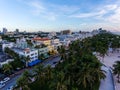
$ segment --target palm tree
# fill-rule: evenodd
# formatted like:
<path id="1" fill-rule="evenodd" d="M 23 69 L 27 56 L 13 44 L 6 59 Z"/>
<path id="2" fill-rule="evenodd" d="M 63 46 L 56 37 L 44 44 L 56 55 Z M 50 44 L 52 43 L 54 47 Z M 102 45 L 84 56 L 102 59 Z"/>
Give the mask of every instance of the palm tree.
<path id="1" fill-rule="evenodd" d="M 94 79 L 93 79 L 94 77 L 90 75 L 91 71 L 90 71 L 90 68 L 88 64 L 86 67 L 83 68 L 83 73 L 80 73 L 78 75 L 80 75 L 77 81 L 78 85 L 82 86 L 84 89 L 87 88 L 88 86 L 93 86 L 91 84 L 93 84 L 94 81 Z M 81 74 L 81 75 L 80 74 Z"/>
<path id="2" fill-rule="evenodd" d="M 67 86 L 66 86 L 63 84 L 59 82 L 57 84 L 57 89 L 55 90 L 67 90 Z"/>
<path id="3" fill-rule="evenodd" d="M 23 55 L 24 62 L 25 60 L 26 67 L 28 67 L 28 62 L 30 61 L 30 57 L 29 56 L 25 57 Z"/>
<path id="4" fill-rule="evenodd" d="M 9 74 L 11 73 L 12 67 L 10 64 L 4 64 L 2 68 L 3 72 Z"/>
<path id="5" fill-rule="evenodd" d="M 21 76 L 17 81 L 17 83 L 19 90 L 30 90 L 28 86 L 28 81 L 27 81 L 25 76 Z"/>
<path id="6" fill-rule="evenodd" d="M 120 61 L 116 61 L 114 65 L 112 66 L 114 67 L 113 71 L 116 76 L 117 74 L 118 82 L 119 84 L 120 82 L 119 78 L 120 80 Z"/>
<path id="7" fill-rule="evenodd" d="M 77 63 L 79 65 L 79 69 L 80 69 L 77 75 L 77 79 L 78 77 L 77 81 L 78 85 L 85 90 L 88 88 L 90 89 L 88 90 L 94 90 L 94 86 L 98 84 L 100 81 L 100 80 L 105 78 L 105 75 L 101 69 L 101 64 L 97 59 L 95 56 L 89 55 L 84 55 L 81 59 L 81 61 Z"/>
<path id="8" fill-rule="evenodd" d="M 31 40 L 27 40 L 27 44 L 31 47 L 33 46 L 33 44 Z"/>
<path id="9" fill-rule="evenodd" d="M 47 77 L 45 77 L 49 80 L 52 79 L 52 70 L 51 66 L 48 65 L 45 69 L 45 73 Z"/>
<path id="10" fill-rule="evenodd" d="M 60 46 L 62 47 L 58 48 L 58 51 L 61 56 L 61 61 L 63 59 L 64 61 L 65 57 L 65 53 L 66 55 L 65 51 L 65 47 L 64 46 Z"/>
<path id="11" fill-rule="evenodd" d="M 41 54 L 37 57 L 41 60 L 44 60 L 45 58 L 44 54 Z"/>
<path id="12" fill-rule="evenodd" d="M 40 64 L 41 65 L 35 66 L 34 71 L 36 75 L 36 77 L 39 81 L 44 72 L 44 68 L 43 70 L 44 66 Z"/>
<path id="13" fill-rule="evenodd" d="M 57 79 L 58 79 L 57 83 L 56 90 L 67 90 L 67 86 L 65 85 L 64 80 L 65 77 L 63 76 L 65 76 L 63 72 L 59 72 L 57 75 Z"/>
<path id="14" fill-rule="evenodd" d="M 17 81 L 17 86 L 18 84 L 19 88 L 22 88 L 24 90 L 30 90 L 30 88 L 28 86 L 29 83 L 31 83 L 30 76 L 31 78 L 31 73 L 30 75 L 29 71 L 25 70 L 23 73 L 23 74 Z"/>
<path id="15" fill-rule="evenodd" d="M 105 54 L 106 54 L 108 49 L 104 47 L 100 47 L 99 50 L 101 51 L 99 51 L 102 57 L 102 61 L 104 62 L 104 60 Z"/>
<path id="16" fill-rule="evenodd" d="M 30 82 L 31 73 L 27 70 L 26 69 L 23 73 L 23 76 L 26 77 L 27 81 Z"/>
<path id="17" fill-rule="evenodd" d="M 106 75 L 105 74 L 106 72 L 102 70 L 101 69 L 101 65 L 99 64 L 102 64 L 98 62 L 98 63 L 93 64 L 95 65 L 93 69 L 90 71 L 92 71 L 92 75 L 95 77 L 95 81 L 100 82 L 101 79 L 105 79 Z"/>

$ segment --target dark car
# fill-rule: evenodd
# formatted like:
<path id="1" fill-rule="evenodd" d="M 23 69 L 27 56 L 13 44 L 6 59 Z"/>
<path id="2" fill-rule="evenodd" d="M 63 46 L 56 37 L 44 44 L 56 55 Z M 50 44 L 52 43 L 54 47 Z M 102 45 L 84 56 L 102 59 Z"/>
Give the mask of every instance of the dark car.
<path id="1" fill-rule="evenodd" d="M 58 62 L 53 62 L 53 64 L 56 64 Z"/>

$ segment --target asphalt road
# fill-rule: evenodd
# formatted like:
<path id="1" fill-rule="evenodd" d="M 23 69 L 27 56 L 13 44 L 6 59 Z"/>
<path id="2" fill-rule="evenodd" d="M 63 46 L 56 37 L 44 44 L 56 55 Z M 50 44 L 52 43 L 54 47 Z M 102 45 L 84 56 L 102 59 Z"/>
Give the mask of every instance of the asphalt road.
<path id="1" fill-rule="evenodd" d="M 5 83 L 6 85 L 2 88 L 0 90 L 8 90 L 6 89 L 13 85 L 15 85 L 17 80 L 22 74 L 24 72 L 21 72 L 21 74 L 17 75 L 9 80 L 9 81 Z M 60 61 L 60 57 L 58 55 L 57 57 L 51 58 L 43 62 L 43 64 L 45 67 L 49 65 L 52 67 L 55 67 L 55 63 L 54 65 L 53 62 L 59 62 Z M 31 69 L 33 69 L 32 67 Z"/>

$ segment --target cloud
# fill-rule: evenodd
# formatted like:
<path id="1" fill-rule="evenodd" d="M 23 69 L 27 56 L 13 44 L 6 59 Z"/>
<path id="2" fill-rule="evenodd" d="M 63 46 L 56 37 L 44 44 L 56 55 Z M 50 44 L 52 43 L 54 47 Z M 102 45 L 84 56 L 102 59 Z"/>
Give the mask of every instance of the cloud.
<path id="1" fill-rule="evenodd" d="M 120 21 L 120 8 L 119 3 L 115 3 L 111 4 L 111 3 L 106 5 L 104 4 L 101 6 L 100 6 L 93 8 L 90 12 L 89 9 L 87 13 L 83 12 L 85 10 L 81 10 L 82 7 L 80 6 L 73 5 L 69 6 L 65 4 L 63 5 L 45 2 L 44 0 L 18 0 L 24 2 L 30 7 L 30 12 L 36 17 L 38 17 L 53 21 L 54 21 L 60 18 L 69 17 L 69 19 L 72 18 L 85 19 L 89 20 L 87 19 L 93 20 L 93 19 L 97 21 L 98 20 L 104 22 L 115 23 L 119 23 Z"/>
<path id="2" fill-rule="evenodd" d="M 109 5 L 106 5 L 104 8 L 104 9 L 109 10 L 114 10 L 119 6 L 115 4 L 111 5 L 113 4 Z"/>
<path id="3" fill-rule="evenodd" d="M 33 14 L 39 16 L 37 15 L 44 14 L 46 13 L 46 9 L 42 3 L 37 1 L 33 1 L 35 2 L 29 2 L 28 5 L 32 7 L 33 10 L 32 11 Z"/>
<path id="4" fill-rule="evenodd" d="M 59 14 L 63 14 L 61 15 L 67 14 L 71 14 L 79 10 L 81 8 L 77 6 L 73 6 L 63 5 L 58 5 L 52 4 L 51 3 L 50 8 L 52 8 L 53 11 L 58 13 Z"/>
<path id="5" fill-rule="evenodd" d="M 120 14 L 117 12 L 120 12 L 120 9 L 118 9 L 118 5 L 116 4 L 109 4 L 111 5 L 107 5 L 103 6 L 102 10 L 101 8 L 97 8 L 91 12 L 85 13 L 79 13 L 70 15 L 69 17 L 74 18 L 92 18 L 100 20 L 100 19 L 104 21 L 109 19 L 111 22 L 113 18 L 114 20 L 118 18 L 119 16 L 120 18 Z"/>
<path id="6" fill-rule="evenodd" d="M 80 18 L 86 18 L 98 16 L 102 16 L 107 13 L 106 12 L 105 10 L 100 10 L 102 11 L 94 12 L 86 13 L 74 14 L 69 16 L 69 17 Z"/>
<path id="7" fill-rule="evenodd" d="M 113 14 L 105 19 L 105 20 L 110 22 L 113 23 L 120 23 L 120 7 L 118 7 L 114 12 L 114 14 Z"/>
<path id="8" fill-rule="evenodd" d="M 78 6 L 74 6 L 62 5 L 50 3 L 46 3 L 41 0 L 23 0 L 25 1 L 21 0 L 17 0 L 20 1 L 22 1 L 23 2 L 31 8 L 30 12 L 35 16 L 44 18 L 49 20 L 53 20 L 53 21 L 57 19 L 59 17 L 66 16 L 75 12 L 79 10 L 79 7 Z"/>
<path id="9" fill-rule="evenodd" d="M 29 7 L 29 12 L 34 16 L 39 18 L 43 18 L 51 21 L 55 21 L 57 17 L 57 15 L 53 12 L 49 10 L 48 4 L 45 3 L 40 0 L 16 0 L 23 3 Z"/>

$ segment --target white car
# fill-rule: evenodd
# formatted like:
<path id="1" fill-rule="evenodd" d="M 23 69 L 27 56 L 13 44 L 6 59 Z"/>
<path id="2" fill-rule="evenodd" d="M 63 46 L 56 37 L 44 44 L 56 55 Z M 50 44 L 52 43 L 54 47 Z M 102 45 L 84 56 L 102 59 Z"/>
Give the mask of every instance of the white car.
<path id="1" fill-rule="evenodd" d="M 0 83 L 0 88 L 4 87 L 5 85 L 5 83 Z"/>
<path id="2" fill-rule="evenodd" d="M 4 83 L 4 81 L 0 81 L 0 84 Z"/>
<path id="3" fill-rule="evenodd" d="M 3 81 L 4 83 L 10 80 L 10 78 L 8 77 L 4 78 Z"/>
<path id="4" fill-rule="evenodd" d="M 7 88 L 7 90 L 13 90 L 13 86 L 9 86 L 11 87 Z"/>

